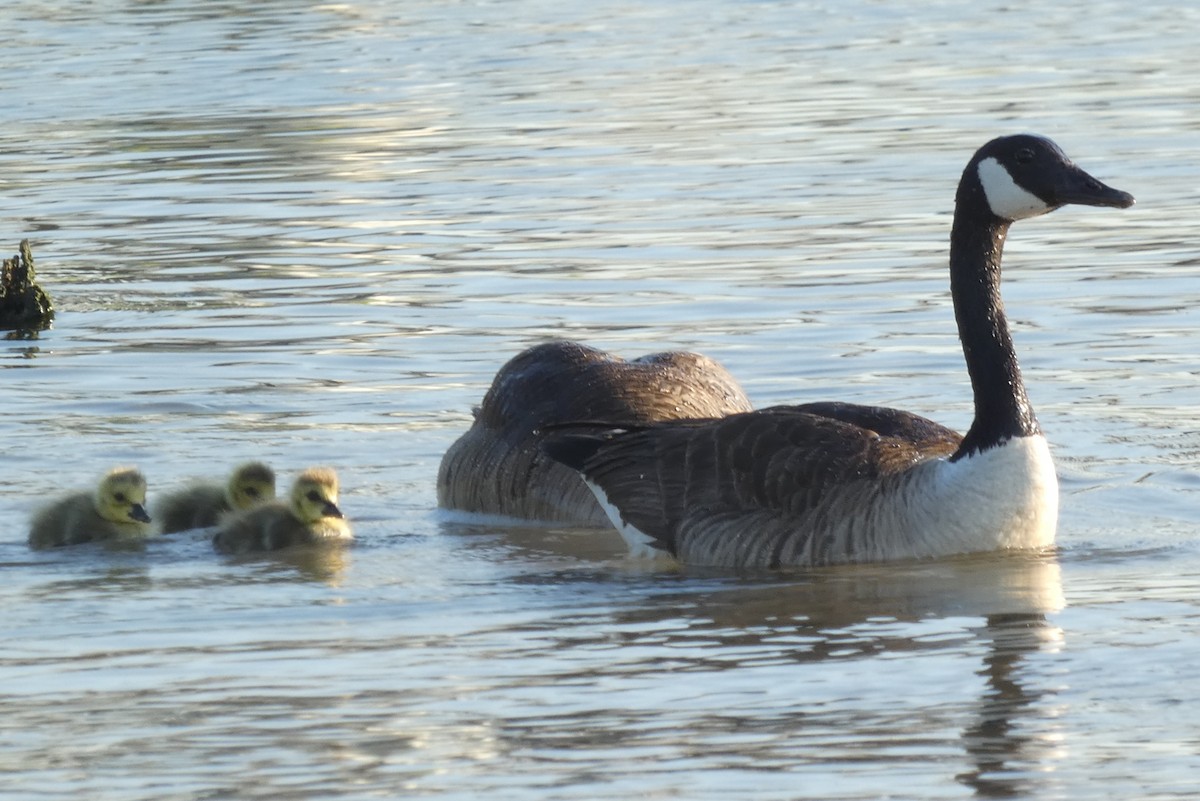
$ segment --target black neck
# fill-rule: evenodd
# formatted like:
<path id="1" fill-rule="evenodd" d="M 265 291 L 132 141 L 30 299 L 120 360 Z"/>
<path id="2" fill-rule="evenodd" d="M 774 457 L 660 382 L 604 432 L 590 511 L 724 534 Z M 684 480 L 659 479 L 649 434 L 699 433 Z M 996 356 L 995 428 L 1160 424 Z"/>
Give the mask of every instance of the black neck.
<path id="1" fill-rule="evenodd" d="M 1010 223 L 993 215 L 976 180 L 974 187 L 963 186 L 959 193 L 951 237 L 950 258 L 951 288 L 957 324 L 974 396 L 975 417 L 970 429 L 952 458 L 956 459 L 986 450 L 1011 438 L 1039 434 L 1040 428 L 1026 394 L 999 291 L 1003 245 Z"/>

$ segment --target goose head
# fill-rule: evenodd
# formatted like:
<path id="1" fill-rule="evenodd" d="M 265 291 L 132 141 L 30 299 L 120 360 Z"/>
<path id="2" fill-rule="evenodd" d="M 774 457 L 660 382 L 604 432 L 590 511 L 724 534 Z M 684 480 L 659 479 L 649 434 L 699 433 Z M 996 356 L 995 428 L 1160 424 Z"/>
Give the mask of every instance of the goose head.
<path id="1" fill-rule="evenodd" d="M 226 490 L 228 500 L 234 510 L 243 510 L 274 499 L 276 494 L 275 472 L 268 466 L 260 462 L 250 462 L 238 466 L 230 477 Z"/>
<path id="2" fill-rule="evenodd" d="M 992 215 L 1007 223 L 1047 213 L 1068 204 L 1127 208 L 1135 203 L 1132 195 L 1105 185 L 1074 164 L 1053 141 L 1039 135 L 1022 134 L 995 138 L 979 149 L 967 166 L 959 190 L 958 203 L 983 201 Z"/>
<path id="3" fill-rule="evenodd" d="M 150 523 L 150 518 L 145 508 L 147 485 L 144 476 L 135 468 L 115 468 L 107 473 L 101 481 L 94 498 L 96 511 L 103 519 L 115 523 Z"/>
<path id="4" fill-rule="evenodd" d="M 336 473 L 331 468 L 308 468 L 296 480 L 291 491 L 291 505 L 294 512 L 300 520 L 306 523 L 315 523 L 325 518 L 336 518 L 340 519 L 344 517 L 337 505 L 339 483 Z"/>

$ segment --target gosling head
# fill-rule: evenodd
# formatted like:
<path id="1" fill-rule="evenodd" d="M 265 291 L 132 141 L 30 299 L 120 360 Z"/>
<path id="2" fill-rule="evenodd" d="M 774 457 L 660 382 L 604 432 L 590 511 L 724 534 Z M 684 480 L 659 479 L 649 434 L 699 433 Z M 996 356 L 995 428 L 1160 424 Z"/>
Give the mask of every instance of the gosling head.
<path id="1" fill-rule="evenodd" d="M 260 462 L 250 462 L 238 466 L 230 477 L 226 490 L 227 498 L 233 510 L 245 510 L 274 499 L 276 495 L 275 473 L 270 467 Z"/>
<path id="2" fill-rule="evenodd" d="M 150 518 L 145 508 L 147 485 L 144 477 L 136 468 L 114 468 L 103 477 L 95 495 L 95 507 L 98 514 L 104 519 L 114 523 L 150 523 Z"/>
<path id="3" fill-rule="evenodd" d="M 296 480 L 291 491 L 291 505 L 298 518 L 306 523 L 315 523 L 324 518 L 336 518 L 340 519 L 344 517 L 337 505 L 339 483 L 334 469 L 318 467 L 306 469 Z"/>

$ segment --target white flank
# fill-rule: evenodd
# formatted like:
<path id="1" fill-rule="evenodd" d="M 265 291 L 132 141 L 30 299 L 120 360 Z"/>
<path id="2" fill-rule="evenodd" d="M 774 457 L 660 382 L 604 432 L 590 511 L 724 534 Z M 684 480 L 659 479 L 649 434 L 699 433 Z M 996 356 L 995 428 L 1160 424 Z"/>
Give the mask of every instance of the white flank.
<path id="1" fill-rule="evenodd" d="M 602 509 L 628 545 L 631 555 L 642 558 L 647 558 L 666 555 L 663 550 L 654 546 L 653 538 L 626 522 L 623 518 L 619 509 L 609 501 L 605 492 L 598 484 L 584 478 L 584 482 L 593 493 Z"/>
<path id="2" fill-rule="evenodd" d="M 888 555 L 888 542 L 878 543 L 884 558 L 925 557 L 1003 549 L 1030 549 L 1051 546 L 1055 538 L 1058 509 L 1058 485 L 1052 458 L 1044 436 L 1016 437 L 983 452 L 952 462 L 939 460 L 917 468 L 915 474 L 899 507 L 892 509 L 897 532 L 906 530 L 908 536 L 897 539 L 897 553 Z"/>
<path id="3" fill-rule="evenodd" d="M 991 210 L 999 217 L 1013 221 L 1048 213 L 1052 208 L 1039 198 L 1018 185 L 1004 166 L 994 158 L 988 158 L 981 161 L 978 166 L 978 175 Z"/>

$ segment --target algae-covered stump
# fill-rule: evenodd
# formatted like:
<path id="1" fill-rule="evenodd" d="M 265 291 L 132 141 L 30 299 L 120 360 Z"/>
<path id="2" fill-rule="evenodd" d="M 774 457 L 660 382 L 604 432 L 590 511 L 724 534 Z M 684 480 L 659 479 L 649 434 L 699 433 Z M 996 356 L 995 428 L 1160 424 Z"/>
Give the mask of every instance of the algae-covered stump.
<path id="1" fill-rule="evenodd" d="M 37 284 L 33 258 L 28 240 L 21 240 L 18 253 L 12 258 L 4 260 L 0 282 L 0 329 L 40 330 L 49 327 L 54 315 L 52 303 L 46 292 Z"/>

